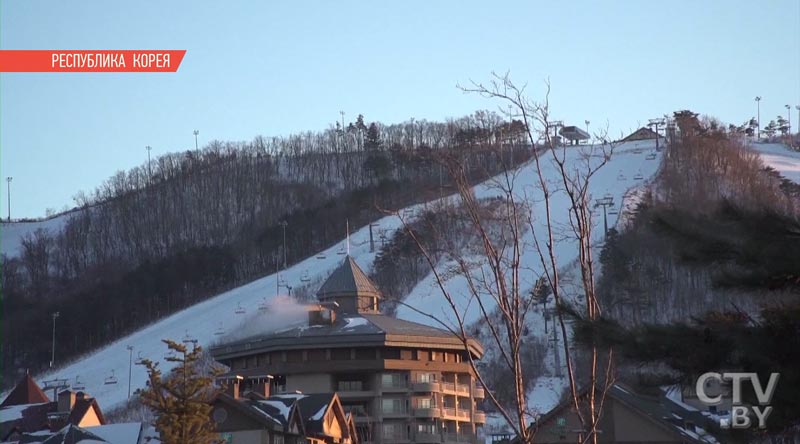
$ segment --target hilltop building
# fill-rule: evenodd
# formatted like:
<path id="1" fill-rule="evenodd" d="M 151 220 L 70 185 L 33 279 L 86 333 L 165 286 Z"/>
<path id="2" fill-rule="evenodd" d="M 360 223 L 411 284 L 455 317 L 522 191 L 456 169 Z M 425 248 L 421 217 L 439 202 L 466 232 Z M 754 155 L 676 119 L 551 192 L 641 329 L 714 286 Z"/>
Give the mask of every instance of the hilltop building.
<path id="1" fill-rule="evenodd" d="M 320 288 L 317 294 L 320 303 L 310 309 L 307 324 L 245 340 L 224 344 L 210 350 L 214 358 L 232 369 L 222 377 L 235 382 L 236 390 L 249 391 L 262 395 L 301 393 L 337 393 L 345 412 L 353 416 L 358 442 L 366 444 L 417 443 L 476 443 L 477 430 L 485 423 L 485 415 L 477 406 L 484 397 L 484 389 L 477 384 L 468 359 L 478 359 L 484 354 L 481 344 L 471 338 L 464 342 L 450 332 L 380 314 L 379 307 L 382 296 L 376 287 L 349 255 Z"/>

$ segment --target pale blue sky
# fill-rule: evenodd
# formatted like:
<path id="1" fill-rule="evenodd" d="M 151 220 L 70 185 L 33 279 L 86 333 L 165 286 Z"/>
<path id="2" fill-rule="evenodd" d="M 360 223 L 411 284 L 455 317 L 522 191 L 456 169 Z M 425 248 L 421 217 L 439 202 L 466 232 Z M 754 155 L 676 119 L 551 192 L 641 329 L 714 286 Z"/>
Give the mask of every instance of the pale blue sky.
<path id="1" fill-rule="evenodd" d="M 462 94 L 454 85 L 488 78 L 491 71 L 510 71 L 517 82 L 528 82 L 531 96 L 541 97 L 545 78 L 552 82 L 551 109 L 554 118 L 580 124 L 588 118 L 593 129 L 607 123 L 613 135 L 629 131 L 651 118 L 686 108 L 738 124 L 757 113 L 753 97 L 760 94 L 762 122 L 786 113 L 784 104 L 792 104 L 792 123 L 796 128 L 800 98 L 800 1 L 557 1 L 299 1 L 273 2 L 165 1 L 108 2 L 104 1 L 0 0 L 0 48 L 5 49 L 187 49 L 186 55 L 177 74 L 84 74 L 12 73 L 0 74 L 0 176 L 12 176 L 12 217 L 44 216 L 45 209 L 72 206 L 72 196 L 79 190 L 91 190 L 116 171 L 146 162 L 145 145 L 152 145 L 154 155 L 194 147 L 193 129 L 199 129 L 201 145 L 210 140 L 249 140 L 258 135 L 285 135 L 299 130 L 320 130 L 333 123 L 344 109 L 347 120 L 362 112 L 368 121 L 397 122 L 410 118 L 438 120 L 496 106 L 485 99 Z M 6 182 L 1 182 L 0 215 L 6 217 Z"/>

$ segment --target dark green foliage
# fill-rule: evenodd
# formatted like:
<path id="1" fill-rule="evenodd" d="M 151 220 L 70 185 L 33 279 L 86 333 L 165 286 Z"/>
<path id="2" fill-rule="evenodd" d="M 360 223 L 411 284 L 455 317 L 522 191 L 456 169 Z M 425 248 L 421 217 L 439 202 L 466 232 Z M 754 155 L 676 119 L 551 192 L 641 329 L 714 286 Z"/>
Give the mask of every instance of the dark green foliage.
<path id="1" fill-rule="evenodd" d="M 142 403 L 154 411 L 156 418 L 155 424 L 162 444 L 214 444 L 222 442 L 214 428 L 210 415 L 212 407 L 209 402 L 218 391 L 213 385 L 214 374 L 202 374 L 200 367 L 202 348 L 196 345 L 189 351 L 185 345 L 168 340 L 164 340 L 170 351 L 175 352 L 175 357 L 168 357 L 166 360 L 177 364 L 164 379 L 158 364 L 146 359 L 141 363 L 148 371 L 147 389 L 136 391 Z"/>
<path id="2" fill-rule="evenodd" d="M 758 321 L 748 315 L 736 312 L 712 313 L 688 323 L 680 323 L 668 325 L 643 325 L 627 330 L 614 320 L 604 319 L 592 323 L 576 317 L 575 331 L 577 340 L 584 345 L 597 344 L 603 347 L 613 347 L 617 356 L 629 365 L 640 366 L 651 364 L 665 364 L 680 375 L 677 381 L 691 386 L 698 376 L 706 372 L 738 371 L 758 373 L 765 382 L 771 373 L 780 373 L 777 390 L 771 404 L 775 408 L 767 424 L 769 431 L 777 432 L 795 423 L 800 416 L 800 325 L 800 303 L 775 305 L 761 310 Z M 754 393 L 745 389 L 743 401 L 756 404 Z"/>

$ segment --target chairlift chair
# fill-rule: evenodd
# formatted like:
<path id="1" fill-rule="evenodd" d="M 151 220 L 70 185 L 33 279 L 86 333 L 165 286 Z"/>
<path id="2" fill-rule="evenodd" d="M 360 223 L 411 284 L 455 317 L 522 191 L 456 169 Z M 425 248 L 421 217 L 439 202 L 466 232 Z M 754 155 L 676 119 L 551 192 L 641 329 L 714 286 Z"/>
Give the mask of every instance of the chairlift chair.
<path id="1" fill-rule="evenodd" d="M 626 176 L 624 174 L 620 173 L 617 178 L 618 181 L 623 181 L 627 180 Z"/>
<path id="2" fill-rule="evenodd" d="M 638 172 L 634 177 L 635 180 L 643 180 L 644 177 L 642 173 L 640 172 Z"/>
<path id="3" fill-rule="evenodd" d="M 404 217 L 408 217 L 413 216 L 414 212 L 412 209 L 408 208 L 407 208 L 403 210 L 403 215 Z"/>
<path id="4" fill-rule="evenodd" d="M 338 255 L 345 255 L 348 253 L 343 245 L 337 252 Z"/>
<path id="5" fill-rule="evenodd" d="M 608 214 L 611 215 L 615 215 L 619 214 L 619 211 L 615 208 L 612 207 L 609 211 Z"/>
<path id="6" fill-rule="evenodd" d="M 187 344 L 192 343 L 196 343 L 197 341 L 197 340 L 190 336 L 188 332 L 188 330 L 186 330 L 186 333 L 183 339 L 182 340 L 183 343 Z"/>
<path id="7" fill-rule="evenodd" d="M 142 357 L 141 351 L 139 351 L 136 359 L 134 362 L 136 365 L 142 365 L 144 361 L 144 357 Z"/>
<path id="8" fill-rule="evenodd" d="M 110 374 L 111 375 L 106 378 L 105 379 L 104 384 L 107 385 L 112 385 L 117 384 L 118 381 L 114 373 L 114 370 L 112 369 Z"/>
<path id="9" fill-rule="evenodd" d="M 317 254 L 316 258 L 321 260 L 326 258 L 326 256 L 324 252 L 319 252 L 321 253 Z"/>
<path id="10" fill-rule="evenodd" d="M 655 152 L 652 152 L 646 156 L 646 160 L 655 160 L 657 156 Z"/>
<path id="11" fill-rule="evenodd" d="M 219 327 L 215 330 L 214 335 L 219 336 L 221 336 L 225 334 L 225 330 L 224 330 L 222 322 L 221 321 Z"/>
<path id="12" fill-rule="evenodd" d="M 260 311 L 266 311 L 270 308 L 269 307 L 266 296 L 264 297 L 260 303 L 258 308 L 259 308 Z"/>
<path id="13" fill-rule="evenodd" d="M 235 310 L 235 314 L 241 315 L 246 313 L 246 310 L 243 306 L 242 308 L 240 301 L 238 304 L 237 302 L 237 307 Z"/>
<path id="14" fill-rule="evenodd" d="M 305 270 L 303 274 L 300 279 L 301 282 L 306 283 L 310 282 L 310 277 L 308 271 L 309 270 Z"/>
<path id="15" fill-rule="evenodd" d="M 76 375 L 75 382 L 72 386 L 72 389 L 76 391 L 81 391 L 85 390 L 85 386 L 81 380 L 80 382 L 80 379 L 78 375 Z"/>

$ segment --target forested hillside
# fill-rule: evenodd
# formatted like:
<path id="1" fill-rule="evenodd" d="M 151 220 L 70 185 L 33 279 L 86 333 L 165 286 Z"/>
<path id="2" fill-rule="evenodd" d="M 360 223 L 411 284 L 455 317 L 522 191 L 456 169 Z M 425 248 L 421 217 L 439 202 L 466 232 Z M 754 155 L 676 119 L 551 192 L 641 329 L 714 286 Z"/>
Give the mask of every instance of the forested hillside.
<path id="1" fill-rule="evenodd" d="M 611 233 L 601 253 L 602 275 L 596 288 L 604 306 L 603 319 L 594 323 L 578 322 L 577 337 L 584 343 L 614 348 L 620 378 L 647 386 L 682 383 L 690 387 L 701 373 L 729 369 L 762 374 L 781 373 L 778 394 L 772 402 L 775 413 L 767 423 L 770 433 L 777 435 L 793 425 L 800 408 L 794 389 L 800 381 L 797 334 L 800 323 L 800 207 L 795 188 L 766 168 L 741 137 L 710 119 L 698 119 L 696 114 L 686 111 L 675 114 L 681 132 L 669 146 L 661 174 L 632 222 L 624 231 Z M 748 431 L 732 431 L 725 442 L 749 442 Z M 746 402 L 755 402 L 751 392 L 746 394 Z"/>
<path id="2" fill-rule="evenodd" d="M 478 112 L 471 116 L 446 122 L 410 121 L 397 125 L 366 124 L 361 116 L 354 122 L 320 131 L 273 138 L 257 137 L 249 142 L 211 142 L 201 150 L 164 155 L 145 165 L 113 176 L 93 192 L 76 197 L 80 207 L 57 234 L 39 231 L 24 239 L 19 257 L 3 257 L 3 381 L 12 381 L 15 369 L 42 369 L 50 361 L 52 313 L 59 311 L 56 360 L 60 362 L 97 347 L 135 329 L 225 289 L 274 271 L 278 267 L 308 256 L 342 238 L 348 220 L 352 226 L 362 225 L 382 215 L 380 208 L 397 208 L 439 196 L 448 186 L 447 174 L 442 172 L 434 158 L 446 152 L 466 159 L 471 182 L 483 180 L 508 166 L 530 158 L 519 121 L 510 123 L 492 112 Z M 282 248 L 285 221 L 286 249 Z"/>

